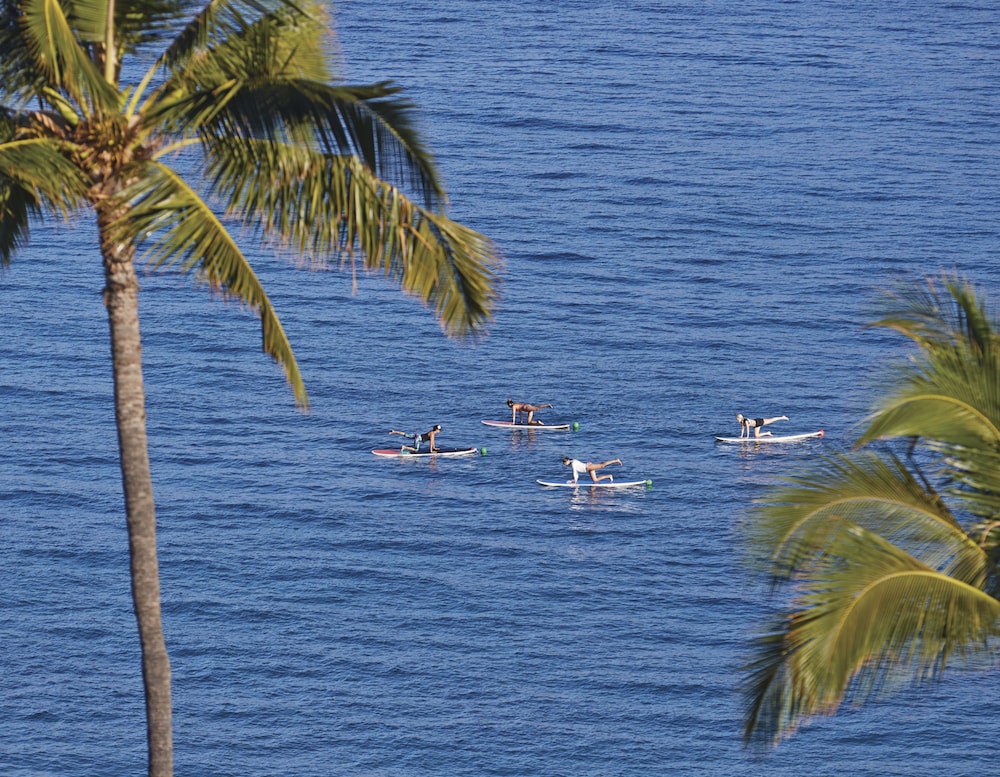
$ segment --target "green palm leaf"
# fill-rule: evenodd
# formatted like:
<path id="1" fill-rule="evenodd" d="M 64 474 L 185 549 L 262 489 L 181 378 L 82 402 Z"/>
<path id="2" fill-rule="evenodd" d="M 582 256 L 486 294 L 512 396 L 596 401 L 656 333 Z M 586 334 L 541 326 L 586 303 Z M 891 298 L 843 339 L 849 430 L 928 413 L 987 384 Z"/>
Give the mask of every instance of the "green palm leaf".
<path id="1" fill-rule="evenodd" d="M 107 28 L 107 13 L 110 7 L 107 0 L 74 0 L 73 4 L 68 4 L 65 8 L 66 22 L 78 40 L 83 43 L 101 43 L 104 39 Z"/>
<path id="2" fill-rule="evenodd" d="M 407 100 L 398 99 L 399 89 L 388 82 L 366 87 L 331 86 L 302 80 L 278 84 L 258 84 L 251 86 L 232 79 L 210 90 L 203 90 L 182 101 L 166 104 L 159 115 L 165 121 L 177 120 L 187 127 L 199 128 L 207 144 L 218 138 L 262 139 L 280 143 L 305 140 L 316 144 L 328 155 L 357 155 L 380 177 L 416 191 L 428 206 L 444 198 L 434 163 L 416 137 L 409 113 L 412 106 Z"/>
<path id="3" fill-rule="evenodd" d="M 977 448 L 985 446 L 995 450 L 1000 449 L 1000 353 L 996 325 L 973 287 L 959 278 L 945 276 L 941 284 L 948 296 L 932 280 L 924 287 L 900 290 L 888 296 L 883 306 L 888 312 L 872 325 L 895 330 L 914 340 L 920 347 L 920 352 L 891 376 L 891 389 L 858 442 L 860 446 L 877 438 L 900 437 L 926 437 L 941 443 Z"/>
<path id="4" fill-rule="evenodd" d="M 798 570 L 796 608 L 777 620 L 757 639 L 755 659 L 748 665 L 743 686 L 746 710 L 744 735 L 747 741 L 774 742 L 792 732 L 801 720 L 813 715 L 834 713 L 845 696 L 861 703 L 872 695 L 911 682 L 935 677 L 952 658 L 965 663 L 994 661 L 1000 635 L 1000 603 L 997 599 L 948 575 L 932 570 L 889 542 L 856 526 L 840 532 L 824 547 L 825 553 Z"/>
<path id="5" fill-rule="evenodd" d="M 25 0 L 21 3 L 23 11 L 23 33 L 27 47 L 37 67 L 46 77 L 51 84 L 66 91 L 81 107 L 89 104 L 92 112 L 104 112 L 113 110 L 117 104 L 117 94 L 112 85 L 107 82 L 81 45 L 62 7 L 57 0 Z"/>
<path id="6" fill-rule="evenodd" d="M 951 656 L 967 659 L 980 655 L 990 657 L 1000 630 L 1000 602 L 980 589 L 926 566 L 886 539 L 858 527 L 838 534 L 823 557 L 804 571 L 797 598 L 804 614 L 798 619 L 791 643 L 804 652 L 815 651 L 814 666 L 822 666 L 830 691 L 821 702 L 825 705 L 842 696 L 850 680 L 855 682 L 855 691 L 863 697 L 888 681 L 892 685 L 912 679 L 926 679 L 943 669 Z"/>
<path id="7" fill-rule="evenodd" d="M 905 394 L 901 393 L 887 401 L 872 418 L 857 444 L 862 445 L 877 439 L 907 437 L 925 437 L 938 441 L 969 447 L 975 447 L 1000 441 L 1000 431 L 991 417 L 983 412 L 970 398 L 929 391 L 918 392 L 914 390 Z"/>
<path id="8" fill-rule="evenodd" d="M 3 84 L 3 91 L 10 99 L 21 102 L 30 98 L 43 88 L 45 79 L 34 60 L 22 34 L 21 13 L 17 0 L 0 0 L 0 84 Z"/>
<path id="9" fill-rule="evenodd" d="M 956 275 L 944 275 L 939 282 L 929 278 L 925 284 L 902 284 L 886 293 L 875 309 L 878 317 L 870 326 L 892 329 L 911 339 L 929 354 L 940 347 L 953 347 L 957 345 L 970 344 L 981 353 L 988 351 L 994 338 L 994 330 L 984 301 L 969 282 Z"/>
<path id="10" fill-rule="evenodd" d="M 13 254 L 27 243 L 30 232 L 29 218 L 47 213 L 66 217 L 85 202 L 86 184 L 79 172 L 63 155 L 61 144 L 42 138 L 0 141 L 0 267 L 7 267 Z M 0 137 L 13 134 L 0 126 Z"/>
<path id="11" fill-rule="evenodd" d="M 290 344 L 270 300 L 245 257 L 222 224 L 205 202 L 172 169 L 153 161 L 146 165 L 141 177 L 121 193 L 120 200 L 126 207 L 123 215 L 113 227 L 117 239 L 127 243 L 134 236 L 141 236 L 141 242 L 150 244 L 146 258 L 155 267 L 177 267 L 205 282 L 214 290 L 236 298 L 256 313 L 261 319 L 264 351 L 281 364 L 300 406 L 309 406 L 305 388 Z"/>
<path id="12" fill-rule="evenodd" d="M 412 103 L 400 96 L 401 90 L 387 81 L 366 87 L 325 84 L 326 64 L 311 54 L 319 47 L 302 44 L 323 31 L 313 16 L 286 9 L 235 29 L 225 29 L 226 37 L 187 65 L 175 71 L 147 111 L 148 116 L 167 125 L 197 130 L 210 142 L 215 138 L 266 139 L 281 143 L 291 140 L 317 145 L 329 155 L 358 155 L 378 176 L 419 193 L 427 206 L 444 201 L 445 195 L 432 158 L 415 129 Z"/>
<path id="13" fill-rule="evenodd" d="M 829 458 L 803 469 L 772 490 L 754 511 L 751 547 L 779 590 L 792 592 L 791 606 L 760 635 L 742 686 L 746 700 L 745 739 L 776 742 L 810 715 L 833 712 L 846 697 L 862 702 L 873 693 L 937 676 L 952 660 L 993 663 L 1000 635 L 1000 578 L 997 565 L 1000 512 L 1000 350 L 996 320 L 969 282 L 947 275 L 939 284 L 931 280 L 923 288 L 903 289 L 890 296 L 886 314 L 873 324 L 898 331 L 918 345 L 918 353 L 888 375 L 886 393 L 856 445 L 882 438 L 905 438 L 911 442 L 909 459 L 863 451 Z"/>
<path id="14" fill-rule="evenodd" d="M 961 449 L 950 445 L 950 453 L 944 460 L 944 472 L 950 485 L 948 495 L 972 515 L 979 517 L 986 523 L 990 523 L 1000 518 L 997 514 L 997 503 L 1000 499 L 1000 453 L 991 450 L 973 449 Z"/>
<path id="15" fill-rule="evenodd" d="M 290 243 L 295 249 L 321 263 L 326 256 L 343 256 L 353 264 L 359 257 L 364 270 L 381 274 L 400 285 L 403 290 L 432 306 L 449 334 L 462 336 L 483 330 L 496 302 L 499 269 L 494 245 L 478 233 L 410 202 L 400 191 L 377 179 L 367 167 L 354 157 L 332 157 L 303 148 L 259 142 L 249 143 L 213 143 L 208 163 L 218 192 L 227 199 L 229 210 L 238 215 L 250 229 L 259 228 Z"/>
<path id="16" fill-rule="evenodd" d="M 44 138 L 30 138 L 0 143 L 0 176 L 12 181 L 23 187 L 38 191 L 39 199 L 44 200 L 61 213 L 66 213 L 81 204 L 86 191 L 86 183 L 75 166 L 65 157 L 60 143 Z"/>
<path id="17" fill-rule="evenodd" d="M 305 58 L 319 69 L 308 71 L 317 79 L 326 78 L 326 64 L 319 47 L 320 37 L 327 34 L 328 16 L 323 7 L 309 0 L 299 3 L 288 0 L 210 0 L 194 16 L 190 17 L 158 61 L 176 72 L 183 72 L 183 67 L 197 54 L 204 55 L 216 44 L 231 40 L 257 20 L 268 18 L 285 19 L 287 24 L 298 24 L 300 46 L 296 54 L 300 59 Z"/>
<path id="18" fill-rule="evenodd" d="M 120 53 L 127 54 L 136 53 L 141 50 L 151 51 L 153 46 L 173 39 L 189 21 L 194 10 L 191 4 L 182 0 L 115 0 L 115 40 Z M 95 3 L 108 5 L 106 0 L 88 0 Z"/>
<path id="19" fill-rule="evenodd" d="M 875 532 L 907 551 L 931 568 L 941 570 L 973 585 L 983 586 L 992 568 L 992 563 L 979 545 L 970 539 L 940 498 L 926 490 L 897 457 L 863 451 L 856 454 L 824 458 L 785 479 L 786 486 L 775 489 L 755 508 L 749 536 L 753 556 L 766 564 L 777 584 L 797 578 L 800 569 L 827 553 L 827 546 L 838 534 L 855 526 Z"/>
<path id="20" fill-rule="evenodd" d="M 0 270 L 9 266 L 12 255 L 27 244 L 30 234 L 30 217 L 40 213 L 37 199 L 28 189 L 11 185 L 0 176 Z"/>

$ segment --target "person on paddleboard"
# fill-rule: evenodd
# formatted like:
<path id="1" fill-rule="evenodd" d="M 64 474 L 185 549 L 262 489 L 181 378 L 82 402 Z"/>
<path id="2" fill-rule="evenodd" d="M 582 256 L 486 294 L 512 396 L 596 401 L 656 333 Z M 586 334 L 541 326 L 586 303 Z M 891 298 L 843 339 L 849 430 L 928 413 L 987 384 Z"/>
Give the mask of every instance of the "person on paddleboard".
<path id="1" fill-rule="evenodd" d="M 412 434 L 395 430 L 390 430 L 389 434 L 412 438 L 414 442 L 413 446 L 401 445 L 401 452 L 406 452 L 419 453 L 422 441 L 427 441 L 429 445 L 429 452 L 433 453 L 437 451 L 435 444 L 436 435 L 443 429 L 439 423 L 430 430 L 421 434 Z"/>
<path id="2" fill-rule="evenodd" d="M 760 429 L 764 426 L 780 420 L 789 420 L 787 416 L 767 418 L 758 417 L 756 418 L 749 418 L 738 413 L 735 418 L 741 426 L 740 438 L 745 437 L 749 438 L 751 428 L 754 432 L 754 436 L 758 438 L 762 436 Z M 772 432 L 764 432 L 763 436 L 771 436 Z"/>
<path id="3" fill-rule="evenodd" d="M 620 458 L 600 463 L 583 462 L 567 456 L 562 459 L 565 466 L 571 466 L 573 473 L 573 482 L 577 484 L 579 475 L 585 473 L 589 473 L 594 483 L 598 482 L 605 479 L 613 482 L 613 475 L 597 476 L 597 471 L 612 464 L 623 465 Z"/>
<path id="4" fill-rule="evenodd" d="M 544 425 L 542 421 L 533 421 L 533 413 L 542 409 L 553 407 L 551 404 L 534 405 L 522 402 L 515 402 L 513 399 L 509 398 L 505 401 L 512 412 L 512 418 L 511 423 L 515 424 L 526 415 L 526 424 Z"/>

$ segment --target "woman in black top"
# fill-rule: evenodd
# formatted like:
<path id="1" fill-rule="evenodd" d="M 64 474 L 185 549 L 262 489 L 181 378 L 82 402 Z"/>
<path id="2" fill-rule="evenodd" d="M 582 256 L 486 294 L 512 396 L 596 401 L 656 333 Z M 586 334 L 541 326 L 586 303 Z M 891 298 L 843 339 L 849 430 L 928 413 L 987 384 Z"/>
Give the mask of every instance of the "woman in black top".
<path id="1" fill-rule="evenodd" d="M 787 416 L 774 417 L 770 418 L 748 418 L 738 413 L 735 417 L 741 426 L 741 430 L 740 437 L 749 437 L 751 427 L 754 431 L 754 436 L 759 438 L 761 435 L 760 428 L 766 425 L 781 420 L 789 420 Z M 765 432 L 763 436 L 771 436 L 772 432 Z"/>

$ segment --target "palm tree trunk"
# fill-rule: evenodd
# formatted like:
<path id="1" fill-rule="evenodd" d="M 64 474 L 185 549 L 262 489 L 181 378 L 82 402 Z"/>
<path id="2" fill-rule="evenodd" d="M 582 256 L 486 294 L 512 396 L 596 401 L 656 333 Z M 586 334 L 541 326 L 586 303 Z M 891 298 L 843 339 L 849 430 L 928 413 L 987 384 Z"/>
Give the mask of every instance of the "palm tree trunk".
<path id="1" fill-rule="evenodd" d="M 113 245 L 107 238 L 107 217 L 99 217 L 106 285 L 104 297 L 108 313 L 112 354 L 116 418 L 129 541 L 132 598 L 140 637 L 147 720 L 148 770 L 149 777 L 171 777 L 173 771 L 170 670 L 162 626 L 156 540 L 155 508 L 147 443 L 138 306 L 138 281 L 135 268 L 133 245 Z"/>

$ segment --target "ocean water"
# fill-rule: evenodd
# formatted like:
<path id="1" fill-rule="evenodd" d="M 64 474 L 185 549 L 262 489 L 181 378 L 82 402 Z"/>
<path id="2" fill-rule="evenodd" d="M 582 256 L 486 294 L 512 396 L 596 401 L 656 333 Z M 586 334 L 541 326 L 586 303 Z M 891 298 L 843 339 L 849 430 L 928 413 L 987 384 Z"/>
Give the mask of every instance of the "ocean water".
<path id="1" fill-rule="evenodd" d="M 177 775 L 917 775 L 994 773 L 1000 693 L 992 675 L 960 670 L 935 684 L 813 722 L 767 757 L 743 750 L 738 681 L 751 636 L 772 604 L 744 567 L 741 531 L 748 502 L 798 461 L 847 446 L 874 398 L 878 367 L 905 351 L 895 337 L 863 328 L 877 290 L 899 279 L 958 269 L 998 296 L 1000 233 L 1000 15 L 987 2 L 625 2 L 493 0 L 344 0 L 334 10 L 345 77 L 355 83 L 391 78 L 407 88 L 450 192 L 452 215 L 496 240 L 506 259 L 502 301 L 489 336 L 468 345 L 445 340 L 429 312 L 378 280 L 306 271 L 251 245 L 247 249 L 296 348 L 313 406 L 299 413 L 277 368 L 261 354 L 253 317 L 174 276 L 146 276 L 141 307 L 166 635 L 172 662 Z M 31 245 L 0 279 L 0 441 L 0 774 L 16 776 L 143 774 L 145 766 L 144 714 L 119 482 L 100 263 L 90 223 L 37 227 Z M 540 488 L 534 479 L 565 476 L 562 455 L 624 461 L 615 476 L 652 479 L 653 488 L 613 493 Z M 442 423 L 441 444 L 486 447 L 486 456 L 434 462 L 379 460 L 369 450 L 394 443 L 389 428 L 416 430 Z M 781 431 L 827 430 L 823 440 L 754 450 L 715 444 L 713 434 L 736 431 L 735 413 L 790 416 Z M 481 419 L 506 417 L 506 397 L 555 404 L 541 418 L 578 422 L 580 431 L 529 434 L 486 428 Z"/>

